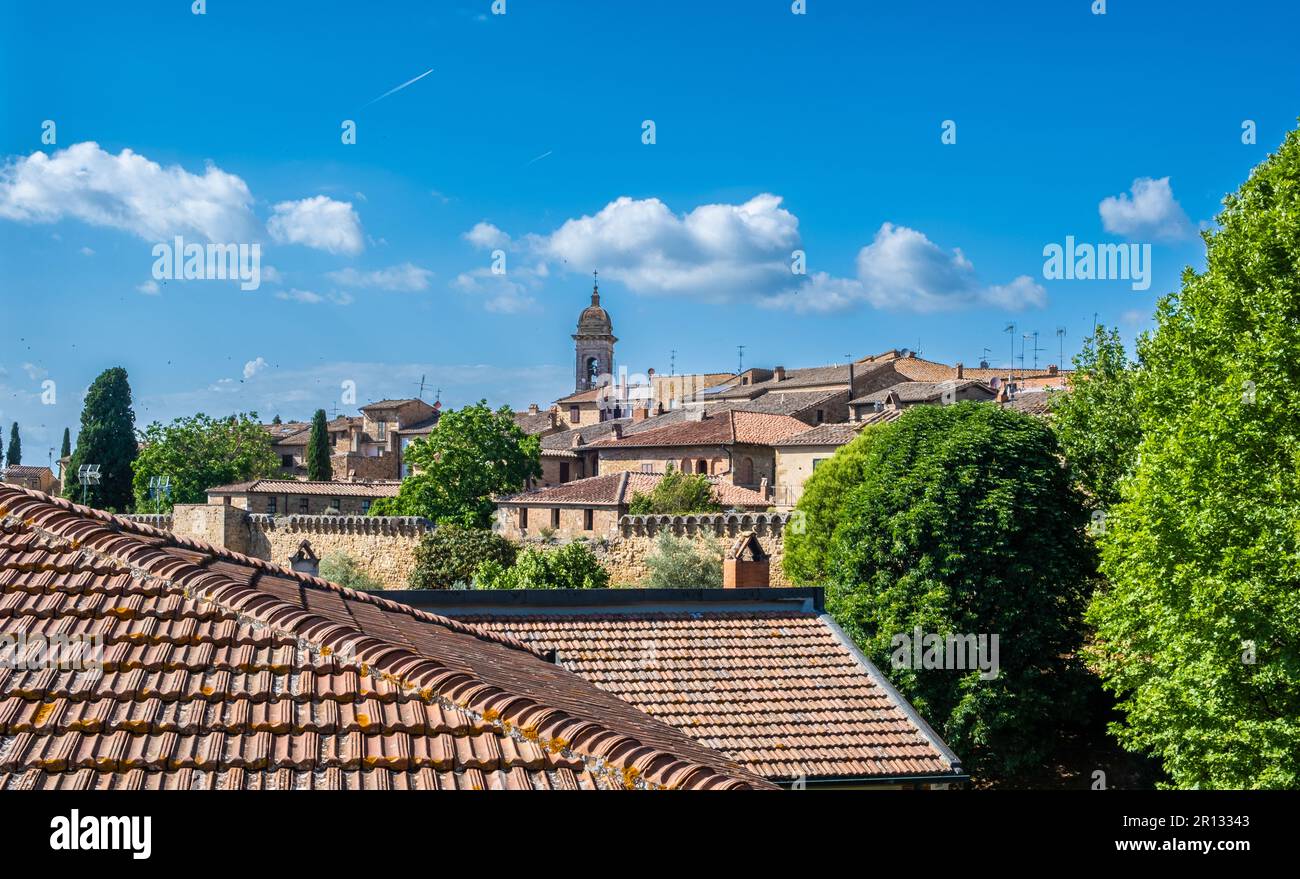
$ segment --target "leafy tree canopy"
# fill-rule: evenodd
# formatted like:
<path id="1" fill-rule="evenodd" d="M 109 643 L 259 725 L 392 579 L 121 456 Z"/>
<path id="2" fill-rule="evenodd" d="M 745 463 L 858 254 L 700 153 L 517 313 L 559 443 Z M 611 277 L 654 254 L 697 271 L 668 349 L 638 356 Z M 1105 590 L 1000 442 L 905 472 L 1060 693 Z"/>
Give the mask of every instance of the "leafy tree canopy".
<path id="1" fill-rule="evenodd" d="M 829 579 L 828 609 L 969 766 L 990 774 L 1009 773 L 1040 764 L 1054 744 L 1054 734 L 1082 703 L 1081 666 L 1072 659 L 1083 639 L 1082 614 L 1091 585 L 1095 559 L 1083 530 L 1088 513 L 1064 466 L 1053 434 L 1040 420 L 983 403 L 964 402 L 946 406 L 916 406 L 892 423 L 871 428 L 819 467 L 810 482 L 809 529 L 800 539 L 805 555 L 786 562 L 789 575 L 800 576 L 807 570 Z M 898 634 L 913 636 L 918 626 L 924 635 L 998 636 L 998 674 L 984 679 L 971 656 L 965 667 L 916 668 L 912 657 L 900 668 L 895 663 Z M 819 548 L 810 547 L 814 524 Z"/>
<path id="2" fill-rule="evenodd" d="M 1292 130 L 1279 150 L 1256 168 L 1238 191 L 1226 198 L 1216 229 L 1206 232 L 1206 271 L 1185 270 L 1180 289 L 1158 302 L 1156 331 L 1138 345 L 1143 371 L 1134 396 L 1142 437 L 1133 477 L 1122 484 L 1120 502 L 1108 510 L 1101 542 L 1102 570 L 1110 585 L 1093 599 L 1088 618 L 1098 631 L 1093 660 L 1125 717 L 1114 729 L 1127 747 L 1159 757 L 1175 785 L 1182 787 L 1300 788 L 1300 428 L 1300 133 Z"/>
<path id="3" fill-rule="evenodd" d="M 412 443 L 404 453 L 404 461 L 417 471 L 403 481 L 397 497 L 378 501 L 370 509 L 372 515 L 422 516 L 443 524 L 458 524 L 475 528 L 489 528 L 495 508 L 493 496 L 522 490 L 529 479 L 541 477 L 539 437 L 527 435 L 515 424 L 511 408 L 504 406 L 493 412 L 484 400 L 476 404 L 443 413 L 434 432 Z"/>
<path id="4" fill-rule="evenodd" d="M 1052 395 L 1052 426 L 1074 473 L 1097 507 L 1106 508 L 1119 501 L 1119 483 L 1133 470 L 1141 434 L 1134 398 L 1139 372 L 1128 361 L 1118 331 L 1098 326 L 1075 359 L 1070 392 Z"/>
<path id="5" fill-rule="evenodd" d="M 413 589 L 449 589 L 459 584 L 470 584 L 480 564 L 490 559 L 505 567 L 513 566 L 518 550 L 517 544 L 487 529 L 467 528 L 449 523 L 423 535 L 415 554 L 415 562 L 409 578 L 409 586 Z"/>
<path id="6" fill-rule="evenodd" d="M 101 482 L 95 486 L 86 486 L 85 494 L 86 502 L 90 506 L 118 512 L 128 512 L 133 499 L 132 474 L 133 463 L 137 455 L 137 441 L 130 388 L 126 371 L 119 366 L 105 371 L 96 378 L 88 390 L 82 412 L 77 445 L 72 457 L 64 488 L 65 497 L 81 502 L 83 494 L 78 475 L 80 466 L 93 464 L 100 465 Z"/>
<path id="7" fill-rule="evenodd" d="M 133 486 L 136 508 L 140 512 L 169 511 L 174 503 L 191 504 L 206 503 L 206 490 L 216 486 L 276 475 L 280 461 L 272 449 L 271 436 L 259 425 L 256 413 L 244 413 L 218 418 L 200 413 L 192 417 L 177 418 L 167 425 L 154 422 L 145 430 L 143 446 L 134 464 Z M 171 496 L 154 499 L 149 496 L 150 478 L 165 477 L 170 480 Z"/>
<path id="8" fill-rule="evenodd" d="M 721 588 L 723 578 L 721 549 L 714 545 L 702 545 L 698 542 L 685 537 L 677 537 L 666 531 L 662 531 L 657 539 L 655 551 L 645 559 L 649 573 L 644 586 L 650 588 Z"/>
<path id="9" fill-rule="evenodd" d="M 364 571 L 355 559 L 345 553 L 332 553 L 321 559 L 319 566 L 319 577 L 348 588 L 365 591 L 383 589 L 384 585 Z"/>
<path id="10" fill-rule="evenodd" d="M 480 589 L 584 589 L 607 588 L 610 582 L 609 573 L 600 563 L 585 541 L 576 540 L 552 549 L 528 547 L 519 554 L 513 566 L 505 566 L 495 558 L 481 562 L 474 579 L 474 587 Z"/>
<path id="11" fill-rule="evenodd" d="M 686 475 L 669 463 L 663 477 L 650 493 L 635 492 L 629 504 L 629 513 L 633 515 L 662 514 L 671 515 L 718 512 L 723 508 L 714 500 L 713 487 L 706 475 Z"/>

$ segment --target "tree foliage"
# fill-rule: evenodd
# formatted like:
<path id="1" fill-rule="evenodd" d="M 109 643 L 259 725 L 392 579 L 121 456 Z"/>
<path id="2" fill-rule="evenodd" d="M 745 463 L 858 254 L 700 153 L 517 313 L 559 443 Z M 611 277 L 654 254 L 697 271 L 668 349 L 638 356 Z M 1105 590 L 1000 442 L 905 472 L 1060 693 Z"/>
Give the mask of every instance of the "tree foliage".
<path id="1" fill-rule="evenodd" d="M 645 586 L 649 588 L 721 588 L 723 579 L 722 552 L 716 545 L 702 546 L 695 541 L 685 537 L 678 537 L 666 531 L 662 531 L 656 541 L 655 551 L 646 558 L 646 565 L 649 571 Z"/>
<path id="2" fill-rule="evenodd" d="M 495 511 L 494 496 L 522 490 L 529 479 L 541 477 L 539 437 L 526 435 L 515 423 L 509 406 L 492 411 L 484 400 L 476 404 L 443 413 L 434 432 L 412 443 L 404 453 L 404 460 L 417 472 L 403 480 L 397 497 L 376 502 L 369 511 L 373 515 L 423 516 L 442 524 L 458 524 L 473 528 L 489 528 Z"/>
<path id="3" fill-rule="evenodd" d="M 692 475 L 684 473 L 669 464 L 662 479 L 657 483 L 650 493 L 635 492 L 629 504 L 629 513 L 633 515 L 663 514 L 670 515 L 719 512 L 723 507 L 714 500 L 712 484 L 704 474 Z"/>
<path id="4" fill-rule="evenodd" d="M 137 452 L 137 441 L 130 388 L 126 371 L 120 366 L 103 371 L 92 383 L 85 397 L 76 449 L 73 453 L 64 489 L 64 496 L 80 503 L 82 496 L 82 487 L 78 478 L 78 469 L 84 465 L 96 464 L 100 466 L 101 479 L 98 485 L 85 487 L 86 502 L 89 506 L 125 513 L 133 501 L 132 471 Z"/>
<path id="5" fill-rule="evenodd" d="M 1039 765 L 1054 745 L 1054 733 L 1082 706 L 1081 665 L 1073 658 L 1083 639 L 1082 615 L 1094 570 L 1094 557 L 1083 530 L 1088 514 L 1061 461 L 1055 437 L 1040 420 L 983 403 L 962 402 L 949 406 L 914 406 L 895 422 L 871 428 L 815 471 L 810 519 L 818 529 L 817 547 L 805 541 L 803 559 L 787 560 L 787 573 L 829 578 L 828 608 L 868 655 L 889 672 L 892 681 L 968 764 L 988 774 L 1010 773 Z M 982 681 L 979 670 L 891 668 L 895 634 L 913 635 L 917 627 L 934 636 L 998 635 L 998 677 Z"/>
<path id="6" fill-rule="evenodd" d="M 492 558 L 481 563 L 474 578 L 474 587 L 478 589 L 587 589 L 608 588 L 610 581 L 609 573 L 600 563 L 585 541 L 576 540 L 555 548 L 528 547 L 521 552 L 512 566 L 507 566 Z"/>
<path id="7" fill-rule="evenodd" d="M 65 427 L 63 434 L 60 452 L 60 460 L 71 457 L 71 448 L 70 429 Z"/>
<path id="8" fill-rule="evenodd" d="M 518 550 L 517 544 L 487 529 L 469 528 L 449 523 L 424 534 L 416 550 L 414 565 L 409 578 L 409 586 L 413 589 L 449 589 L 459 584 L 470 584 L 481 563 L 491 559 L 506 568 L 514 564 Z"/>
<path id="9" fill-rule="evenodd" d="M 834 533 L 841 520 L 843 506 L 848 493 L 863 481 L 869 442 L 868 437 L 883 424 L 866 427 L 860 435 L 848 444 L 838 449 L 832 457 L 821 461 L 808 478 L 794 514 L 784 531 L 785 549 L 783 559 L 784 570 L 793 582 L 815 585 L 824 583 L 832 574 L 831 544 Z"/>
<path id="10" fill-rule="evenodd" d="M 1125 717 L 1114 729 L 1126 747 L 1158 756 L 1177 787 L 1300 788 L 1300 271 L 1300 134 L 1293 130 L 1277 152 L 1259 165 L 1236 193 L 1226 197 L 1216 230 L 1206 232 L 1206 271 L 1184 271 L 1181 289 L 1158 302 L 1156 332 L 1139 343 L 1143 371 L 1135 395 L 1142 436 L 1139 460 L 1118 504 L 1108 510 L 1102 540 L 1102 570 L 1110 585 L 1095 596 L 1088 615 L 1098 632 L 1092 658 Z"/>
<path id="11" fill-rule="evenodd" d="M 7 453 L 7 466 L 16 466 L 21 464 L 22 453 L 19 426 L 17 422 L 13 422 L 11 429 Z"/>
<path id="12" fill-rule="evenodd" d="M 143 446 L 134 464 L 133 486 L 136 508 L 140 511 L 169 511 L 174 503 L 192 504 L 205 503 L 207 490 L 211 487 L 276 475 L 280 462 L 272 447 L 271 438 L 258 422 L 256 413 L 241 413 L 216 419 L 200 413 L 192 417 L 177 418 L 167 425 L 154 422 L 145 430 Z M 155 499 L 149 497 L 149 481 L 156 477 L 167 477 L 171 486 L 171 496 Z"/>
<path id="13" fill-rule="evenodd" d="M 1074 474 L 1098 507 L 1105 509 L 1119 501 L 1119 483 L 1132 471 L 1141 437 L 1134 397 L 1138 376 L 1136 366 L 1129 364 L 1118 330 L 1098 326 L 1091 338 L 1085 340 L 1082 351 L 1075 358 L 1070 393 L 1052 395 L 1052 425 Z"/>
<path id="14" fill-rule="evenodd" d="M 364 571 L 355 559 L 344 553 L 332 553 L 321 559 L 319 566 L 319 576 L 336 584 L 353 589 L 367 591 L 383 589 L 384 585 Z"/>
<path id="15" fill-rule="evenodd" d="M 333 478 L 332 470 L 329 437 L 325 410 L 319 408 L 313 416 L 305 454 L 305 461 L 309 480 L 328 481 Z"/>

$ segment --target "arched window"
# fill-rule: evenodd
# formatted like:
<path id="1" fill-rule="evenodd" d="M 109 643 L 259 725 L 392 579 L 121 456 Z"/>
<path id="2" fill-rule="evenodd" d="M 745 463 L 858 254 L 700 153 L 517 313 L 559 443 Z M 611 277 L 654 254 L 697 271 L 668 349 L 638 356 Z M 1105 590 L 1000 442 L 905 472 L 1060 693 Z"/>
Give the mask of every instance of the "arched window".
<path id="1" fill-rule="evenodd" d="M 690 459 L 686 458 L 683 458 L 680 463 L 680 472 L 684 474 L 690 474 L 692 470 Z"/>
<path id="2" fill-rule="evenodd" d="M 754 479 L 754 463 L 752 457 L 745 457 L 739 462 L 738 475 L 738 483 L 742 485 L 748 485 L 753 483 Z"/>
<path id="3" fill-rule="evenodd" d="M 708 462 L 704 459 L 699 459 L 696 463 L 696 474 L 708 474 Z"/>
<path id="4" fill-rule="evenodd" d="M 586 377 L 594 383 L 600 374 L 598 357 L 588 357 L 586 363 Z"/>

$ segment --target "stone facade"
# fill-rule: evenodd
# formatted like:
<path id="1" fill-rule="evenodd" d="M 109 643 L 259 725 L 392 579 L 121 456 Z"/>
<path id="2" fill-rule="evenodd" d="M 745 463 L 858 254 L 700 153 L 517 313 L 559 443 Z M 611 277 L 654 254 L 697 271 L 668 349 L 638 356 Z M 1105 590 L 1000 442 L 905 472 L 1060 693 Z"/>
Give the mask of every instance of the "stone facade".
<path id="1" fill-rule="evenodd" d="M 526 541 L 540 537 L 544 530 L 554 539 L 565 541 L 578 538 L 611 540 L 618 536 L 619 510 L 612 506 L 553 505 L 546 507 L 533 507 L 501 505 L 497 510 L 497 519 L 494 529 L 503 536 L 516 541 Z"/>
<path id="2" fill-rule="evenodd" d="M 820 462 L 832 457 L 841 446 L 795 446 L 779 448 L 776 453 L 776 474 L 774 490 L 774 498 L 777 509 L 781 511 L 789 511 L 796 505 L 801 496 L 806 482 Z"/>
<path id="3" fill-rule="evenodd" d="M 788 516 L 781 514 L 755 513 L 726 513 L 680 516 L 624 516 L 618 525 L 618 537 L 597 549 L 597 554 L 610 574 L 613 586 L 636 586 L 649 576 L 646 559 L 655 552 L 657 536 L 665 530 L 677 537 L 687 537 L 725 554 L 741 533 L 752 530 L 768 558 L 770 587 L 783 587 L 793 585 L 786 579 L 782 569 L 783 551 L 783 533 Z"/>
<path id="4" fill-rule="evenodd" d="M 769 485 L 773 482 L 776 467 L 774 449 L 769 446 L 736 444 L 731 446 L 647 447 L 604 447 L 600 449 L 599 469 L 601 474 L 622 471 L 664 473 L 670 464 L 676 469 L 684 472 L 723 477 L 732 484 L 756 489 L 766 480 Z"/>

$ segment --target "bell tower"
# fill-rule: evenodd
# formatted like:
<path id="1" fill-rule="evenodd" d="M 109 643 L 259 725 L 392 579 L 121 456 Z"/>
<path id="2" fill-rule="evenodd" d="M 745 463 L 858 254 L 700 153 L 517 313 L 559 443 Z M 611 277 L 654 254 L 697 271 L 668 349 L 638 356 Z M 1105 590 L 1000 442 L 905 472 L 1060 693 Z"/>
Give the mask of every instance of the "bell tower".
<path id="1" fill-rule="evenodd" d="M 592 389 L 600 384 L 600 376 L 614 376 L 614 346 L 617 340 L 612 331 L 612 323 L 606 310 L 601 307 L 597 273 L 593 271 L 593 288 L 590 305 L 580 313 L 576 332 L 572 336 L 575 342 L 575 392 Z"/>

